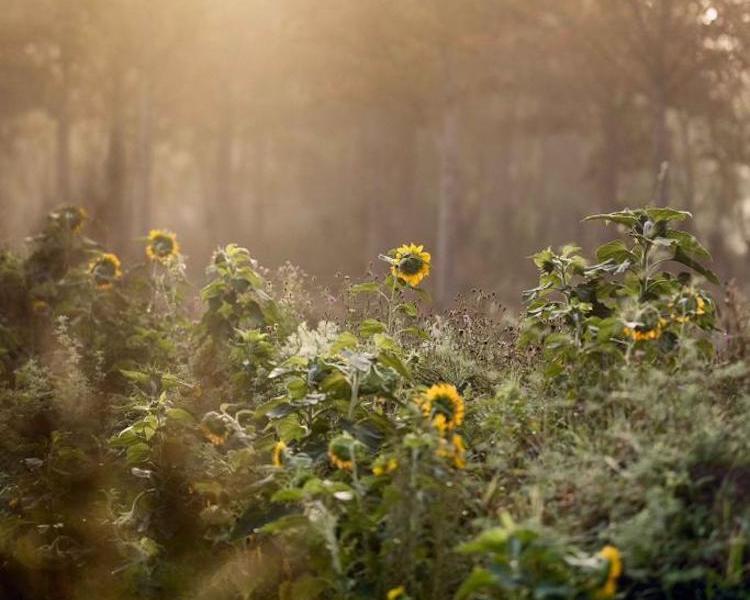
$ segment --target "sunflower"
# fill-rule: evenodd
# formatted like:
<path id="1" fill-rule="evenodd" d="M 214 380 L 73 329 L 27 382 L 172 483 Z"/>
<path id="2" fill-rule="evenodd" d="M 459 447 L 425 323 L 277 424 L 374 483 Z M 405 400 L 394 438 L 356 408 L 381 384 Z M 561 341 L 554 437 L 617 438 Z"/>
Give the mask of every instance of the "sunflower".
<path id="1" fill-rule="evenodd" d="M 677 323 L 683 324 L 690 321 L 694 317 L 699 317 L 706 314 L 706 310 L 707 306 L 706 301 L 701 295 L 695 294 L 696 295 L 684 296 L 675 302 L 670 302 L 669 307 L 671 310 L 670 318 Z M 676 311 L 676 303 L 680 306 L 680 311 Z"/>
<path id="2" fill-rule="evenodd" d="M 89 271 L 97 288 L 104 290 L 112 287 L 113 283 L 122 277 L 121 263 L 118 257 L 112 253 L 102 253 L 90 262 L 89 267 Z"/>
<path id="3" fill-rule="evenodd" d="M 436 456 L 451 459 L 455 468 L 459 469 L 464 469 L 466 466 L 466 447 L 462 437 L 457 434 L 453 434 L 450 442 L 441 438 L 439 446 L 436 452 Z"/>
<path id="4" fill-rule="evenodd" d="M 667 321 L 664 319 L 660 319 L 656 325 L 652 327 L 645 327 L 638 325 L 631 327 L 625 326 L 623 329 L 623 335 L 629 337 L 635 341 L 651 341 L 659 339 L 663 332 L 663 328 L 667 325 Z"/>
<path id="5" fill-rule="evenodd" d="M 372 471 L 375 476 L 378 477 L 389 474 L 396 470 L 398 467 L 398 460 L 394 457 L 387 459 L 378 459 L 372 468 Z"/>
<path id="6" fill-rule="evenodd" d="M 75 234 L 78 234 L 82 230 L 84 223 L 88 218 L 86 210 L 80 207 L 70 206 L 66 206 L 53 213 L 53 218 L 63 225 L 63 227 Z"/>
<path id="7" fill-rule="evenodd" d="M 386 600 L 397 600 L 406 597 L 406 591 L 404 586 L 399 586 L 391 589 L 387 593 Z"/>
<path id="8" fill-rule="evenodd" d="M 393 276 L 404 281 L 412 287 L 417 287 L 425 277 L 429 276 L 430 270 L 431 255 L 424 251 L 424 245 L 417 245 L 413 244 L 403 245 L 396 249 L 394 258 L 390 260 L 391 264 L 391 272 Z"/>
<path id="9" fill-rule="evenodd" d="M 607 577 L 604 584 L 597 593 L 596 597 L 603 600 L 614 597 L 617 589 L 617 582 L 622 573 L 623 569 L 621 555 L 618 549 L 612 545 L 607 545 L 599 552 L 598 556 L 603 560 L 607 561 L 608 565 Z"/>
<path id="10" fill-rule="evenodd" d="M 442 383 L 434 385 L 428 389 L 419 401 L 423 415 L 430 420 L 433 426 L 442 434 L 452 430 L 461 425 L 464 419 L 464 402 L 456 387 L 450 384 Z"/>
<path id="11" fill-rule="evenodd" d="M 180 248 L 175 234 L 166 230 L 151 230 L 148 236 L 148 242 L 146 248 L 146 255 L 150 260 L 165 263 L 180 252 Z"/>
<path id="12" fill-rule="evenodd" d="M 347 434 L 342 434 L 332 439 L 329 444 L 328 453 L 329 462 L 338 469 L 349 471 L 353 470 L 355 454 L 355 440 Z"/>
<path id="13" fill-rule="evenodd" d="M 272 462 L 275 467 L 284 467 L 284 459 L 285 451 L 287 447 L 283 441 L 277 441 L 273 448 L 272 455 Z"/>

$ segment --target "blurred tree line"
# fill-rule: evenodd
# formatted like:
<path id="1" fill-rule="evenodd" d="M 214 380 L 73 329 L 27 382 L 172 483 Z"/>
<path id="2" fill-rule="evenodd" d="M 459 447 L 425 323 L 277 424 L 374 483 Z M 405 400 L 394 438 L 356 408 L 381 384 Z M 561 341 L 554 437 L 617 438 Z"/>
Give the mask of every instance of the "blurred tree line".
<path id="1" fill-rule="evenodd" d="M 132 253 L 133 239 L 154 226 L 173 227 L 198 268 L 218 241 L 238 241 L 269 265 L 291 259 L 316 274 L 360 273 L 377 254 L 405 240 L 426 243 L 435 256 L 434 293 L 444 299 L 470 285 L 484 285 L 512 295 L 528 281 L 525 258 L 539 246 L 593 235 L 579 224 L 584 214 L 652 202 L 693 210 L 724 275 L 741 274 L 750 240 L 750 4 L 749 0 L 215 0 L 0 0 L 0 216 L 3 239 L 18 239 L 46 209 L 67 202 L 86 205 L 98 230 L 118 252 Z"/>

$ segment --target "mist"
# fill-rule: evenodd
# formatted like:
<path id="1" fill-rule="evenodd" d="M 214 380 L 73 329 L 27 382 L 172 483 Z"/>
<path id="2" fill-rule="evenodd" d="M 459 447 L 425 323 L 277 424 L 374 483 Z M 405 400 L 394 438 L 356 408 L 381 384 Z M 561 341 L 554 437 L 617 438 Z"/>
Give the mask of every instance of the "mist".
<path id="1" fill-rule="evenodd" d="M 473 0 L 469 1 L 297 0 L 2 0 L 0 14 L 0 235 L 13 247 L 38 226 L 48 211 L 62 204 L 83 205 L 91 216 L 91 234 L 125 257 L 141 258 L 142 238 L 154 227 L 177 232 L 194 278 L 200 279 L 212 251 L 219 243 L 237 242 L 270 268 L 291 261 L 325 282 L 339 272 L 362 275 L 379 254 L 404 242 L 424 243 L 437 257 L 432 293 L 442 303 L 474 285 L 498 292 L 506 302 L 518 303 L 516 290 L 533 282 L 533 267 L 526 258 L 541 246 L 577 241 L 591 247 L 599 238 L 599 229 L 580 222 L 588 214 L 647 204 L 675 206 L 695 213 L 698 232 L 707 239 L 721 277 L 727 279 L 744 270 L 750 232 L 748 61 L 750 3 L 741 1 Z"/>

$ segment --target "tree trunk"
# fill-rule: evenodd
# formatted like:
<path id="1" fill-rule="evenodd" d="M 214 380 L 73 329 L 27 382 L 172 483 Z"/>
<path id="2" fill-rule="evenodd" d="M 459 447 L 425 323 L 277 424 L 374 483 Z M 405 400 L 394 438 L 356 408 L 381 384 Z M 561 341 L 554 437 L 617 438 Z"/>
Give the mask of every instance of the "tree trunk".
<path id="1" fill-rule="evenodd" d="M 654 99 L 653 152 L 654 156 L 653 167 L 656 178 L 654 200 L 659 206 L 668 206 L 670 197 L 670 185 L 669 164 L 671 156 L 671 146 L 667 120 L 668 112 L 666 93 L 663 85 L 658 85 Z"/>
<path id="2" fill-rule="evenodd" d="M 695 157 L 692 146 L 692 142 L 690 132 L 690 116 L 684 113 L 680 117 L 680 140 L 682 148 L 683 161 L 683 165 L 685 176 L 685 181 L 684 202 L 686 210 L 693 212 L 695 208 L 696 197 L 695 184 Z"/>
<path id="3" fill-rule="evenodd" d="M 439 145 L 440 157 L 440 172 L 436 240 L 435 272 L 436 276 L 436 298 L 439 303 L 446 304 L 455 289 L 453 284 L 454 238 L 454 229 L 453 224 L 456 218 L 458 186 L 458 171 L 457 167 L 458 155 L 458 109 L 455 103 L 449 103 L 444 107 L 441 128 L 441 137 Z"/>
<path id="4" fill-rule="evenodd" d="M 69 63 L 63 47 L 63 54 L 61 62 L 61 78 L 59 102 L 57 108 L 56 147 L 56 191 L 53 195 L 53 204 L 68 204 L 70 200 L 70 133 L 69 96 Z"/>
<path id="5" fill-rule="evenodd" d="M 602 111 L 603 157 L 600 173 L 599 197 L 593 212 L 606 212 L 617 207 L 617 202 L 619 194 L 620 176 L 620 154 L 621 150 L 620 121 L 621 115 L 617 108 L 616 99 L 608 99 Z"/>
<path id="6" fill-rule="evenodd" d="M 231 221 L 232 215 L 225 214 L 229 207 L 230 211 L 233 204 L 233 190 L 232 179 L 233 175 L 232 154 L 234 135 L 234 116 L 230 106 L 223 106 L 220 113 L 216 140 L 214 164 L 214 184 L 213 197 L 207 207 L 207 232 L 212 244 L 219 243 L 220 232 L 225 224 Z M 223 217 L 230 219 L 225 221 Z"/>
<path id="7" fill-rule="evenodd" d="M 100 203 L 99 213 L 105 229 L 105 237 L 115 250 L 122 252 L 125 248 L 130 235 L 131 227 L 131 216 L 126 205 L 126 165 L 125 136 L 123 101 L 123 84 L 124 74 L 120 65 L 115 65 L 112 70 L 113 78 L 112 94 L 110 100 L 110 127 L 105 176 L 105 194 Z"/>
<path id="8" fill-rule="evenodd" d="M 139 108 L 138 153 L 138 183 L 135 187 L 136 195 L 133 205 L 138 207 L 137 214 L 134 220 L 134 236 L 145 235 L 152 225 L 151 209 L 152 205 L 153 149 L 153 98 L 152 81 L 148 74 L 144 74 L 140 89 Z"/>
<path id="9" fill-rule="evenodd" d="M 255 144 L 252 190 L 253 200 L 251 205 L 252 239 L 251 247 L 264 250 L 269 239 L 267 232 L 268 225 L 267 218 L 267 208 L 272 188 L 271 180 L 272 176 L 272 133 L 269 126 L 260 126 Z M 269 257 L 261 256 L 262 260 Z M 251 252 L 255 254 L 257 250 Z"/>

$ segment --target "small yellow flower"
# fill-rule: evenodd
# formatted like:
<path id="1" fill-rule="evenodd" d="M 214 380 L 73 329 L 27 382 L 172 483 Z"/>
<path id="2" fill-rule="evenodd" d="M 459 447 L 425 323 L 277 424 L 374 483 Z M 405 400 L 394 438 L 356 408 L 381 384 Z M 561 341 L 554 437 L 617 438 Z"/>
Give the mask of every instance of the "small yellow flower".
<path id="1" fill-rule="evenodd" d="M 464 419 L 465 408 L 463 399 L 454 385 L 442 383 L 431 386 L 427 391 L 418 401 L 424 416 L 431 420 L 432 424 L 442 435 L 461 425 Z"/>
<path id="2" fill-rule="evenodd" d="M 695 311 L 697 315 L 701 315 L 705 314 L 706 310 L 705 311 L 706 304 L 705 300 L 700 296 L 697 296 L 696 299 L 696 311 Z"/>
<path id="3" fill-rule="evenodd" d="M 400 586 L 390 589 L 387 593 L 386 600 L 397 600 L 406 596 L 406 591 L 404 586 Z"/>
<path id="4" fill-rule="evenodd" d="M 175 234 L 166 230 L 151 230 L 148 236 L 148 242 L 146 248 L 146 255 L 150 260 L 164 263 L 168 262 L 171 258 L 179 254 L 180 248 Z"/>
<path id="5" fill-rule="evenodd" d="M 608 571 L 606 581 L 597 593 L 597 597 L 603 600 L 614 597 L 617 589 L 617 582 L 623 571 L 621 555 L 618 549 L 612 545 L 607 545 L 599 552 L 598 556 L 608 562 Z"/>
<path id="6" fill-rule="evenodd" d="M 112 287 L 113 283 L 122 277 L 121 263 L 118 257 L 112 253 L 102 253 L 90 262 L 89 267 L 89 271 L 93 278 L 95 285 L 100 289 L 108 289 Z"/>
<path id="7" fill-rule="evenodd" d="M 417 287 L 425 277 L 429 275 L 430 271 L 431 255 L 424 251 L 424 245 L 416 245 L 412 243 L 403 245 L 395 250 L 395 256 L 391 262 L 391 272 L 393 276 L 404 281 L 412 287 Z"/>
<path id="8" fill-rule="evenodd" d="M 272 455 L 272 462 L 275 467 L 284 467 L 284 453 L 287 447 L 283 441 L 277 441 L 273 448 Z"/>
<path id="9" fill-rule="evenodd" d="M 372 471 L 374 475 L 378 477 L 389 474 L 396 470 L 398 467 L 398 460 L 394 457 L 392 457 L 386 461 L 380 460 L 372 467 Z"/>

